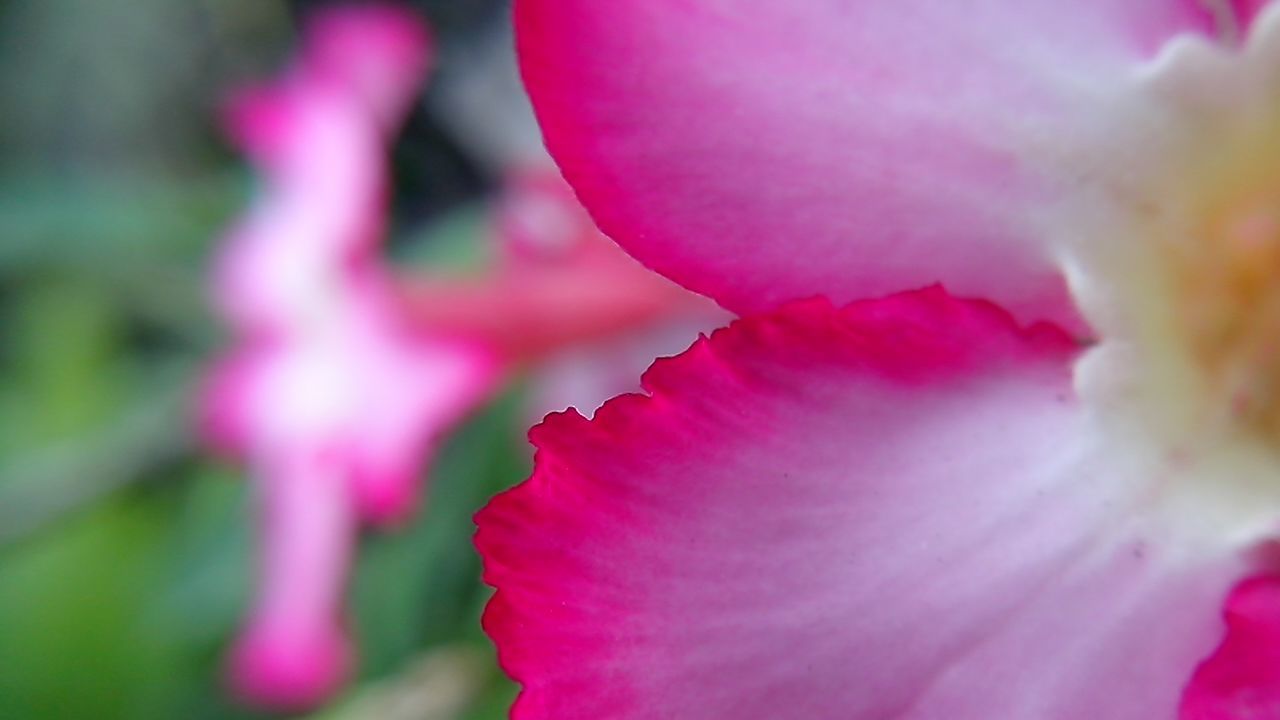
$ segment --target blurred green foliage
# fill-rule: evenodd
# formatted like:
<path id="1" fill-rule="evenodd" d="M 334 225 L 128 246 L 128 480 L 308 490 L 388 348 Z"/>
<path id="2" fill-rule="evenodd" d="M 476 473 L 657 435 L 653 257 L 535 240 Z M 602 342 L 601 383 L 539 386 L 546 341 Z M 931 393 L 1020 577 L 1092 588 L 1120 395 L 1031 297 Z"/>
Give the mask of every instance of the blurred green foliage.
<path id="1" fill-rule="evenodd" d="M 272 74 L 287 54 L 295 17 L 306 5 L 246 0 L 136 0 L 127 4 L 74 0 L 0 0 L 0 436 L 0 720 L 256 717 L 228 700 L 220 687 L 220 657 L 245 608 L 254 565 L 249 490 L 238 469 L 206 458 L 190 433 L 191 397 L 200 369 L 224 342 L 204 303 L 204 265 L 221 231 L 250 198 L 253 180 L 218 138 L 212 120 L 217 98 L 238 81 Z M 490 496 L 521 478 L 528 464 L 515 391 L 478 415 L 447 443 L 431 471 L 429 502 L 415 522 L 398 532 L 364 538 L 350 597 L 351 623 L 361 646 L 361 676 L 346 696 L 322 714 L 326 718 L 389 717 L 384 700 L 429 682 L 453 682 L 463 709 L 421 718 L 503 718 L 515 691 L 497 671 L 477 620 L 487 596 L 471 544 L 471 516 Z M 414 260 L 463 255 L 478 229 L 474 208 L 448 213 L 426 196 L 466 200 L 480 188 L 460 152 L 421 118 L 411 122 L 396 172 L 418 179 L 396 210 L 432 229 L 404 228 L 396 252 Z M 471 15 L 448 15 L 445 31 L 466 34 L 481 20 Z M 450 172 L 429 169 L 446 156 Z"/>

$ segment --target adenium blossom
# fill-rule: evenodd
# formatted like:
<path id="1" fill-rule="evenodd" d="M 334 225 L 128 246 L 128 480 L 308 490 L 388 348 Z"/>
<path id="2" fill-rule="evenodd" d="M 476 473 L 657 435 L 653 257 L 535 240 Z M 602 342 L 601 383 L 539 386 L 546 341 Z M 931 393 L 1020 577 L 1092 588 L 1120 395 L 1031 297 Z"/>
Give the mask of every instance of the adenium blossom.
<path id="1" fill-rule="evenodd" d="M 312 704 L 338 688 L 349 670 L 351 650 L 342 624 L 343 588 L 359 524 L 389 525 L 405 519 L 416 504 L 421 466 L 432 442 L 495 386 L 498 361 L 491 350 L 467 341 L 420 332 L 400 306 L 394 279 L 377 254 L 385 223 L 386 143 L 416 94 L 426 68 L 429 42 L 422 24 L 407 11 L 390 6 L 368 5 L 328 9 L 310 18 L 297 64 L 276 84 L 242 93 L 229 107 L 229 130 L 265 177 L 264 196 L 228 237 L 215 275 L 214 299 L 239 339 L 239 345 L 213 371 L 204 396 L 204 428 L 212 443 L 246 460 L 254 476 L 263 519 L 259 591 L 249 620 L 231 655 L 231 681 L 245 698 L 271 706 L 298 707 Z"/>
<path id="2" fill-rule="evenodd" d="M 1237 720 L 1280 717 L 1280 42 L 1280 8 L 1262 2 L 1167 0 L 875 1 L 517 0 L 516 17 L 523 72 L 553 155 L 604 231 L 649 266 L 747 316 L 645 374 L 645 394 L 615 398 L 588 420 L 572 412 L 551 417 L 531 435 L 539 451 L 533 476 L 480 513 L 478 541 L 495 594 L 484 619 L 505 668 L 524 685 L 513 718 L 710 718 Z"/>
<path id="3" fill-rule="evenodd" d="M 723 312 L 636 263 L 600 234 L 550 161 L 512 164 L 485 241 L 493 256 L 479 273 L 466 275 L 423 268 L 394 270 L 379 253 L 386 226 L 386 150 L 425 73 L 431 44 L 420 21 L 405 9 L 369 4 L 327 8 L 309 18 L 296 64 L 277 82 L 237 94 L 227 111 L 229 131 L 265 181 L 260 199 L 228 235 L 214 269 L 213 300 L 237 338 L 237 346 L 210 371 L 202 399 L 202 429 L 210 444 L 247 462 L 262 517 L 259 586 L 251 614 L 230 655 L 230 680 L 240 696 L 256 704 L 294 710 L 319 703 L 340 687 L 355 660 L 343 622 L 344 588 L 360 525 L 393 526 L 408 518 L 420 502 L 422 476 L 437 440 L 471 409 L 488 399 L 515 372 L 534 371 L 534 399 L 541 411 L 574 405 L 589 412 L 607 397 L 631 388 L 640 369 L 659 354 L 679 350 L 700 330 L 722 323 Z"/>

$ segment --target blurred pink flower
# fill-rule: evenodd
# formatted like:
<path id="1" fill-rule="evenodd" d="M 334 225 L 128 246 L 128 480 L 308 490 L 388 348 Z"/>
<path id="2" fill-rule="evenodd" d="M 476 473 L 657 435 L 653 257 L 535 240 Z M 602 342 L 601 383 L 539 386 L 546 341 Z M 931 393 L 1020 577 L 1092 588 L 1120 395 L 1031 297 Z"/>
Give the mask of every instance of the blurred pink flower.
<path id="1" fill-rule="evenodd" d="M 487 579 L 498 588 L 484 619 L 504 666 L 524 687 L 511 715 L 520 720 L 691 718 L 1245 720 L 1280 716 L 1280 227 L 1280 5 L 1262 2 L 1168 0 L 827 2 L 683 0 L 517 0 L 516 13 L 523 71 L 552 153 L 600 227 L 643 262 L 748 316 L 645 374 L 645 393 L 611 400 L 590 420 L 566 412 L 534 429 L 537 463 L 530 481 L 499 497 L 477 517 Z"/>
<path id="2" fill-rule="evenodd" d="M 425 73 L 430 43 L 419 19 L 393 6 L 365 5 L 325 9 L 307 23 L 301 58 L 279 83 L 242 93 L 230 106 L 228 121 L 233 136 L 260 169 L 266 183 L 258 203 L 228 237 L 215 273 L 214 300 L 239 338 L 239 346 L 213 370 L 205 393 L 204 432 L 216 446 L 246 459 L 254 475 L 264 516 L 260 587 L 251 617 L 232 654 L 232 684 L 248 699 L 272 706 L 301 707 L 320 700 L 342 683 L 352 661 L 341 618 L 345 577 L 358 524 L 389 524 L 404 519 L 415 505 L 421 466 L 434 440 L 491 390 L 498 378 L 494 353 L 472 343 L 432 335 L 410 325 L 395 297 L 392 278 L 378 253 L 385 223 L 386 144 L 415 96 Z"/>
<path id="3" fill-rule="evenodd" d="M 585 410 L 628 388 L 654 355 L 682 348 L 697 331 L 720 323 L 724 312 L 642 268 L 599 234 L 550 163 L 512 170 L 496 209 L 491 237 L 494 260 L 475 277 L 415 270 L 395 274 L 379 252 L 386 226 L 386 149 L 426 70 L 430 44 L 419 19 L 389 5 L 330 7 L 309 18 L 297 62 L 278 82 L 240 93 L 227 107 L 228 130 L 264 178 L 258 201 L 228 235 L 213 274 L 214 302 L 237 337 L 237 347 L 211 369 L 203 397 L 202 428 L 210 444 L 248 463 L 262 517 L 259 589 L 249 618 L 231 654 L 230 680 L 238 694 L 256 704 L 292 710 L 316 704 L 340 687 L 354 660 L 342 620 L 345 582 L 360 524 L 390 525 L 405 519 L 417 505 L 420 477 L 436 440 L 466 413 L 489 397 L 512 371 L 534 369 L 555 380 L 533 383 L 542 409 L 558 409 L 573 401 Z"/>
<path id="4" fill-rule="evenodd" d="M 642 267 L 599 232 L 554 168 L 535 165 L 510 171 L 494 215 L 494 257 L 479 274 L 417 272 L 401 284 L 406 304 L 418 325 L 495 350 L 509 366 L 545 371 L 565 355 L 585 354 L 595 359 L 589 364 L 611 376 L 618 363 L 600 359 L 600 355 L 617 355 L 623 347 L 639 343 L 643 363 L 629 370 L 642 370 L 660 351 L 662 334 L 674 333 L 679 340 L 665 349 L 678 352 L 701 330 L 715 328 L 729 317 L 706 299 L 692 294 Z M 635 384 L 636 373 L 621 369 L 617 383 L 607 382 L 599 394 L 549 393 L 557 399 L 544 409 L 563 409 L 566 397 L 581 397 L 586 410 Z"/>

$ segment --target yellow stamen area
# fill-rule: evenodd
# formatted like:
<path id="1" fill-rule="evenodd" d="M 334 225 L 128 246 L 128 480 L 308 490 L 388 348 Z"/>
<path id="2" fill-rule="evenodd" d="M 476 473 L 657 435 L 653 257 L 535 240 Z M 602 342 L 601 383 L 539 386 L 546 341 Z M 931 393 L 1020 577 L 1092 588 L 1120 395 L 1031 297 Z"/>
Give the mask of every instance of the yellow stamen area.
<path id="1" fill-rule="evenodd" d="M 1187 244 L 1172 248 L 1170 260 L 1173 325 L 1185 345 L 1191 363 L 1209 395 L 1209 413 L 1240 431 L 1256 435 L 1280 447 L 1280 193 L 1261 195 L 1234 202 L 1211 214 L 1204 228 Z"/>
<path id="2" fill-rule="evenodd" d="M 1076 366 L 1076 388 L 1097 423 L 1104 448 L 1157 480 L 1143 502 L 1169 511 L 1160 515 L 1182 531 L 1241 544 L 1275 536 L 1280 496 L 1280 5 L 1272 5 L 1259 14 L 1240 43 L 1187 37 L 1175 39 L 1116 96 L 1107 96 L 1097 133 L 1086 136 L 1106 153 L 1088 147 L 1078 155 L 1050 155 L 1097 192 L 1077 194 L 1051 210 L 1043 224 L 1059 242 L 1075 298 L 1091 324 L 1096 342 Z M 1226 3 L 1212 3 L 1225 14 Z"/>

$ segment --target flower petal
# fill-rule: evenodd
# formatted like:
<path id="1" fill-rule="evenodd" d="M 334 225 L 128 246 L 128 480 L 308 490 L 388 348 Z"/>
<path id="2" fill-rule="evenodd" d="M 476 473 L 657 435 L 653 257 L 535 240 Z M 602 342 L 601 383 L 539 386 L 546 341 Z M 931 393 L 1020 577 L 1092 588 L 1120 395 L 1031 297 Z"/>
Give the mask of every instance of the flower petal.
<path id="1" fill-rule="evenodd" d="M 1228 629 L 1226 637 L 1216 652 L 1200 666 L 1185 692 L 1180 720 L 1243 720 L 1275 717 L 1280 706 L 1280 619 L 1280 577 L 1271 575 L 1251 578 L 1235 588 L 1227 601 L 1224 613 Z"/>
<path id="2" fill-rule="evenodd" d="M 230 233 L 220 256 L 214 283 L 215 300 L 223 314 L 241 330 L 276 332 L 295 329 L 327 314 L 355 273 L 379 273 L 377 252 L 385 224 L 387 136 L 407 111 L 428 65 L 431 48 L 427 30 L 411 11 L 402 7 L 377 3 L 322 9 L 309 18 L 300 67 L 271 85 L 246 89 L 233 96 L 224 111 L 228 133 L 246 153 L 266 180 L 265 192 L 255 208 Z"/>
<path id="3" fill-rule="evenodd" d="M 1076 322 L 1050 254 L 1028 225 L 1028 209 L 1053 189 L 1026 154 L 1028 144 L 1062 146 L 1097 87 L 1112 82 L 1178 32 L 1210 30 L 1211 17 L 1195 0 L 984 1 L 963 3 L 835 1 L 692 2 L 672 0 L 519 0 L 516 13 L 522 70 L 552 153 L 604 231 L 648 266 L 740 313 L 766 309 L 784 300 L 824 293 L 839 302 L 942 282 L 959 294 L 996 299 L 1021 317 Z"/>
<path id="4" fill-rule="evenodd" d="M 388 130 L 400 122 L 416 94 L 433 56 L 433 43 L 421 17 L 404 6 L 389 2 L 366 2 L 359 4 L 323 8 L 308 19 L 304 46 L 303 70 L 313 76 L 313 80 L 332 82 L 360 96 Z"/>
<path id="5" fill-rule="evenodd" d="M 410 336 L 385 327 L 361 340 L 362 347 L 348 377 L 360 379 L 359 391 L 353 394 L 344 429 L 350 441 L 352 488 L 362 519 L 380 525 L 395 525 L 407 519 L 417 507 L 424 467 L 428 465 L 436 442 L 468 413 L 485 401 L 500 379 L 500 364 L 487 350 L 468 344 Z"/>
<path id="6" fill-rule="evenodd" d="M 599 233 L 558 174 L 545 168 L 535 168 L 511 174 L 498 210 L 493 239 L 500 244 L 499 260 L 483 274 L 472 276 L 417 273 L 403 283 L 404 302 L 419 326 L 438 335 L 463 338 L 495 349 L 508 361 L 540 360 L 570 347 L 614 339 L 677 319 L 691 320 L 709 328 L 723 323 L 726 315 L 710 302 L 645 269 Z"/>
<path id="7" fill-rule="evenodd" d="M 294 446 L 278 449 L 271 460 L 260 462 L 260 498 L 265 510 L 259 591 L 250 619 L 230 656 L 230 682 L 237 693 L 255 704 L 284 709 L 304 709 L 329 696 L 344 680 L 350 667 L 350 649 L 341 622 L 345 581 L 356 529 L 342 474 L 341 460 L 330 450 Z"/>
<path id="8" fill-rule="evenodd" d="M 1225 551 L 1203 552 L 1164 518 L 1140 514 L 1149 486 L 1120 459 L 1099 454 L 1089 418 L 1073 400 L 1069 364 L 1077 350 L 1062 332 L 1044 326 L 1021 332 L 994 306 L 954 300 L 936 288 L 836 309 L 816 300 L 738 322 L 676 358 L 656 363 L 644 379 L 651 396 L 624 396 L 605 405 L 590 422 L 572 413 L 553 416 L 531 435 L 539 450 L 532 479 L 494 500 L 477 518 L 487 580 L 498 589 L 484 619 L 505 668 L 525 686 L 512 716 L 519 720 L 654 717 L 903 719 L 1082 718 L 1100 720 L 1175 717 L 1182 686 L 1219 638 L 1218 604 L 1245 564 Z"/>
<path id="9" fill-rule="evenodd" d="M 276 333 L 304 325 L 328 313 L 338 303 L 354 267 L 366 268 L 375 263 L 384 223 L 384 159 L 379 133 L 348 98 L 323 88 L 305 86 L 252 92 L 232 104 L 230 125 L 268 181 L 256 206 L 231 229 L 217 259 L 212 290 L 217 308 L 238 330 Z"/>

